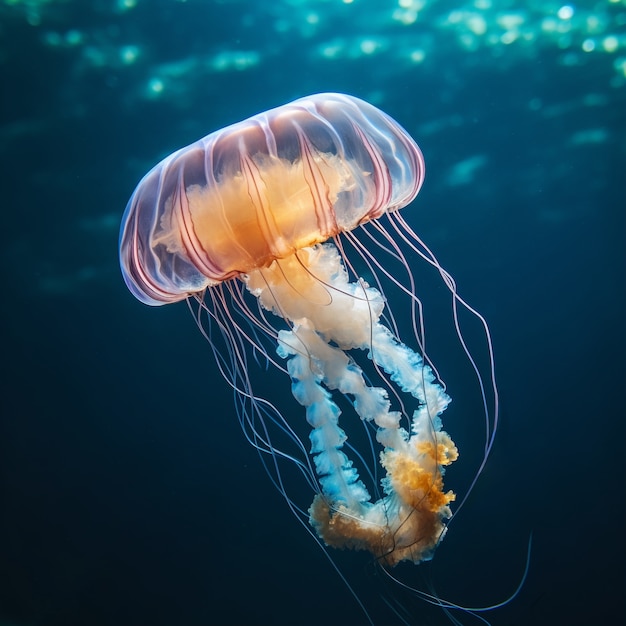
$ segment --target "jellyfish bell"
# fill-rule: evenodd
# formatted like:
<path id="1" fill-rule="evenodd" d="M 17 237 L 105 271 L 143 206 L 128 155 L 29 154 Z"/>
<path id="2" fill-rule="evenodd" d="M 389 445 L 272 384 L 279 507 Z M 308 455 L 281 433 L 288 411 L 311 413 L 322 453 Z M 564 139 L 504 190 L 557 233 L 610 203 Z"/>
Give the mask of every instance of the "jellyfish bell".
<path id="1" fill-rule="evenodd" d="M 163 160 L 144 177 L 131 197 L 124 216 L 120 242 L 121 265 L 128 288 L 140 300 L 153 306 L 185 299 L 191 294 L 292 255 L 297 250 L 328 240 L 363 223 L 407 205 L 417 194 L 423 182 L 424 167 L 422 153 L 408 134 L 390 117 L 362 100 L 339 94 L 318 94 L 272 110 L 213 133 Z"/>
<path id="2" fill-rule="evenodd" d="M 441 416 L 451 401 L 426 351 L 421 301 L 416 293 L 412 266 L 416 257 L 436 269 L 450 291 L 456 329 L 482 392 L 487 427 L 484 456 L 472 485 L 484 467 L 497 427 L 498 401 L 492 367 L 485 383 L 460 334 L 456 311 L 461 305 L 476 315 L 484 331 L 491 359 L 491 342 L 487 325 L 458 295 L 454 281 L 398 212 L 416 198 L 424 179 L 424 160 L 418 145 L 398 123 L 374 106 L 351 96 L 328 93 L 303 98 L 219 130 L 165 158 L 140 181 L 127 206 L 120 233 L 120 263 L 127 287 L 141 301 L 153 307 L 186 299 L 197 306 L 195 315 L 202 332 L 210 340 L 221 371 L 237 393 L 236 409 L 248 438 L 262 454 L 272 455 L 269 472 L 294 512 L 311 525 L 323 546 L 370 551 L 382 565 L 392 567 L 401 561 L 419 562 L 430 559 L 445 534 L 456 495 L 443 486 L 444 469 L 458 458 L 457 448 L 443 428 Z M 260 354 L 289 374 L 294 400 L 303 407 L 310 430 L 307 443 L 281 409 L 253 392 L 248 356 Z M 313 500 L 308 510 L 299 508 L 283 486 L 279 466 L 284 459 L 297 467 L 313 490 Z M 339 421 L 346 399 L 370 438 L 371 452 L 357 452 L 350 442 L 351 431 Z M 389 288 L 405 296 L 412 335 L 405 340 L 385 294 Z M 295 453 L 275 446 L 271 429 L 293 442 Z M 373 278 L 371 286 L 358 273 L 363 266 Z M 227 353 L 216 348 L 215 334 L 221 335 Z"/>

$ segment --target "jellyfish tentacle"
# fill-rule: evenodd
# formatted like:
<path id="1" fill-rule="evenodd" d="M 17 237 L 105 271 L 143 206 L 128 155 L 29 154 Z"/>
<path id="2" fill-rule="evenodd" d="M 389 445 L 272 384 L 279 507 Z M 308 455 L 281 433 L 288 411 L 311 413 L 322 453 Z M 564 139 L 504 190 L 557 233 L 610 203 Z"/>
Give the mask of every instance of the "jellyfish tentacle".
<path id="1" fill-rule="evenodd" d="M 360 279 L 352 282 L 337 248 L 329 243 L 302 249 L 298 255 L 278 261 L 247 276 L 246 285 L 262 306 L 288 322 L 291 329 L 278 332 L 278 355 L 286 359 L 295 399 L 306 408 L 306 417 L 313 429 L 310 435 L 311 449 L 321 489 L 309 510 L 310 522 L 324 542 L 332 546 L 369 550 L 391 566 L 404 559 L 416 562 L 429 559 L 445 532 L 445 522 L 451 515 L 448 505 L 454 498 L 453 492 L 443 492 L 443 467 L 456 460 L 458 454 L 453 442 L 443 430 L 440 415 L 451 401 L 421 356 L 404 344 L 380 321 L 384 308 L 384 300 L 379 292 Z M 382 480 L 383 497 L 373 502 L 353 463 L 342 449 L 347 438 L 339 424 L 340 410 L 332 395 L 336 391 L 351 399 L 355 411 L 363 422 L 372 422 L 377 426 L 376 439 L 382 447 L 380 461 L 387 474 Z M 346 353 L 350 350 L 362 351 L 386 374 L 399 393 L 410 394 L 417 402 L 409 432 L 400 426 L 402 412 L 393 411 L 386 388 L 369 384 L 360 365 Z M 333 297 L 323 302 L 315 298 L 302 298 L 301 293 L 312 293 L 321 286 L 331 289 Z"/>
<path id="2" fill-rule="evenodd" d="M 313 429 L 310 435 L 311 449 L 323 492 L 334 502 L 341 502 L 350 509 L 358 510 L 361 503 L 369 501 L 370 496 L 352 463 L 341 449 L 347 438 L 343 430 L 339 427 L 338 420 L 341 411 L 323 384 L 328 378 L 328 369 L 342 370 L 344 359 L 348 360 L 342 352 L 325 344 L 306 320 L 301 320 L 292 331 L 280 331 L 278 354 L 288 359 L 288 369 L 293 381 L 292 389 L 295 399 L 306 408 L 306 418 Z M 306 352 L 301 351 L 304 345 Z"/>

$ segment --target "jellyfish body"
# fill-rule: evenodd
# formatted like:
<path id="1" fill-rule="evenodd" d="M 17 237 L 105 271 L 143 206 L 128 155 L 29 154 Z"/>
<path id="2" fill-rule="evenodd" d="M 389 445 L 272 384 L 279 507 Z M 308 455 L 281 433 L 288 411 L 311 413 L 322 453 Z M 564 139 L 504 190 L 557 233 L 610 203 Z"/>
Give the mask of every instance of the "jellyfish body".
<path id="1" fill-rule="evenodd" d="M 228 356 L 215 351 L 219 366 L 241 398 L 238 409 L 249 439 L 262 451 L 294 461 L 316 493 L 306 516 L 322 541 L 329 546 L 368 550 L 387 566 L 406 560 L 416 563 L 429 558 L 444 535 L 454 494 L 443 489 L 444 468 L 458 457 L 455 445 L 442 428 L 441 415 L 450 400 L 423 350 L 421 322 L 414 323 L 416 346 L 401 341 L 392 312 L 388 310 L 380 275 L 409 297 L 411 314 L 419 319 L 420 302 L 415 294 L 410 264 L 397 242 L 398 238 L 441 272 L 456 301 L 454 283 L 397 213 L 415 198 L 424 180 L 424 162 L 420 149 L 406 131 L 382 111 L 356 98 L 339 94 L 317 94 L 285 105 L 214 133 L 164 159 L 143 178 L 127 205 L 120 236 L 120 262 L 127 286 L 138 299 L 152 306 L 188 299 L 199 304 L 198 321 L 204 313 L 220 331 L 228 348 Z M 246 351 L 260 352 L 275 363 L 270 345 L 286 365 L 294 398 L 303 407 L 311 430 L 309 448 L 314 463 L 275 450 L 262 418 L 269 415 L 287 436 L 300 441 L 288 418 L 253 394 Z M 346 430 L 340 424 L 339 398 L 344 398 L 373 435 L 381 467 L 368 470 L 378 483 L 373 499 L 357 470 Z M 377 283 L 370 286 L 359 274 L 345 248 L 348 243 Z M 379 261 L 378 252 L 391 256 L 408 277 L 406 285 Z M 353 230 L 369 226 L 374 253 L 355 236 Z M 199 321 L 205 336 L 212 340 L 214 332 Z M 381 225 L 385 218 L 398 236 Z"/>

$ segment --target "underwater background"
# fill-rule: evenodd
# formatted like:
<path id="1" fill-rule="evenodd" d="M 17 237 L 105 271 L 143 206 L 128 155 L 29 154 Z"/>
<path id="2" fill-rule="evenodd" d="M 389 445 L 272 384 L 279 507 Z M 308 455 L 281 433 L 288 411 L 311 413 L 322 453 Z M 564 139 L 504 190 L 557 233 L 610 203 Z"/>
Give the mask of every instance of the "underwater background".
<path id="1" fill-rule="evenodd" d="M 528 535 L 534 534 L 530 568 L 523 590 L 511 604 L 485 615 L 493 625 L 621 624 L 625 575 L 625 422 L 626 1 L 416 0 L 0 0 L 0 152 L 2 179 L 2 384 L 0 424 L 0 625 L 189 626 L 212 624 L 306 625 L 365 624 L 366 618 L 315 542 L 291 515 L 239 428 L 230 393 L 184 304 L 151 309 L 134 300 L 121 279 L 117 257 L 119 223 L 127 201 L 140 178 L 164 156 L 214 130 L 305 95 L 323 91 L 347 92 L 377 105 L 401 123 L 423 148 L 427 180 L 417 200 L 402 213 L 456 279 L 461 294 L 487 318 L 493 335 L 502 406 L 502 425 L 486 472 L 430 564 L 402 567 L 403 578 L 468 607 L 495 604 L 513 592 L 523 573 Z M 365 553 L 333 551 L 333 557 L 378 624 L 403 624 L 382 598 L 395 594 Z M 400 597 L 409 624 L 450 624 L 442 611 L 405 595 Z M 480 448 L 482 435 L 443 415 L 447 431 Z M 455 397 L 455 366 L 442 350 L 435 358 Z M 453 489 L 464 469 L 450 468 L 446 485 Z M 457 612 L 462 623 L 480 623 Z M 304 419 L 294 402 L 294 420 Z"/>

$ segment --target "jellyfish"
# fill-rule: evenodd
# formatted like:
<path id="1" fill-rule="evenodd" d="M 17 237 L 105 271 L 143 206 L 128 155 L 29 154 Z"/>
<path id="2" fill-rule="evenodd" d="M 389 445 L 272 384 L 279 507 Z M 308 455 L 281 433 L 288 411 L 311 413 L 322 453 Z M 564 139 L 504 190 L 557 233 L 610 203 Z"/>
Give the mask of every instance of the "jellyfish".
<path id="1" fill-rule="evenodd" d="M 443 427 L 442 416 L 451 399 L 428 354 L 422 306 L 414 276 L 414 264 L 419 261 L 435 269 L 450 292 L 455 327 L 480 387 L 485 413 L 486 446 L 474 483 L 489 455 L 497 424 L 497 393 L 492 376 L 491 395 L 461 335 L 457 309 L 463 305 L 484 325 L 491 365 L 491 341 L 485 320 L 458 295 L 455 283 L 399 212 L 417 197 L 424 180 L 424 158 L 416 142 L 394 119 L 365 101 L 344 94 L 324 93 L 302 98 L 219 130 L 165 158 L 142 179 L 128 202 L 120 232 L 120 264 L 127 287 L 140 302 L 155 306 L 186 300 L 213 351 L 220 370 L 235 392 L 235 407 L 247 438 L 264 455 L 269 455 L 270 475 L 294 511 L 309 524 L 322 546 L 367 551 L 389 569 L 404 560 L 416 564 L 432 558 L 450 523 L 455 493 L 444 488 L 444 470 L 458 458 L 458 449 Z M 252 369 L 264 363 L 283 372 L 295 405 L 282 409 L 254 389 Z M 309 508 L 301 508 L 286 491 L 279 464 L 289 462 L 303 476 L 313 495 Z M 390 303 L 401 298 L 407 305 L 401 317 Z M 274 441 L 290 441 L 295 451 L 284 451 Z M 307 438 L 297 422 L 307 423 Z"/>

